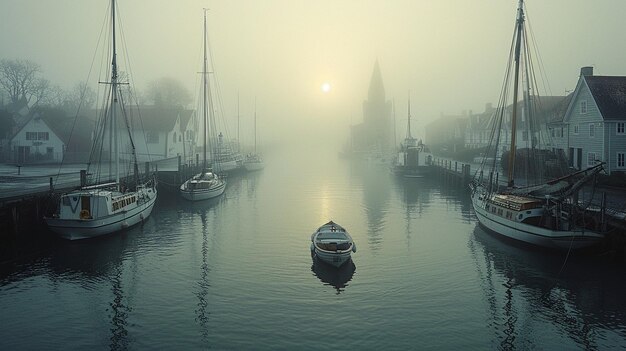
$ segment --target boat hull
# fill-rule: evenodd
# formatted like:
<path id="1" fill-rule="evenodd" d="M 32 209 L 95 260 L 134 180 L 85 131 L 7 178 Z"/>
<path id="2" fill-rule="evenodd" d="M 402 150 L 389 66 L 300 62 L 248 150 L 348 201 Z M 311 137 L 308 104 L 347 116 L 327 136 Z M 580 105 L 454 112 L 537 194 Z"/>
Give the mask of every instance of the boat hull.
<path id="1" fill-rule="evenodd" d="M 184 183 L 182 187 L 181 185 L 180 193 L 183 198 L 190 201 L 199 201 L 211 199 L 219 196 L 223 194 L 226 186 L 225 182 L 222 182 L 219 186 L 207 189 L 194 189 L 192 190 L 184 189 Z"/>
<path id="2" fill-rule="evenodd" d="M 157 196 L 155 189 L 154 196 L 146 202 L 126 211 L 119 212 L 108 216 L 92 219 L 72 219 L 50 218 L 45 218 L 46 223 L 51 230 L 56 233 L 64 239 L 73 240 L 86 239 L 110 234 L 133 226 L 145 220 L 151 214 Z"/>
<path id="3" fill-rule="evenodd" d="M 312 255 L 320 260 L 336 267 L 340 267 L 351 259 L 351 253 L 356 251 L 356 247 L 351 237 L 345 229 L 332 221 L 318 228 L 311 236 L 311 251 Z"/>
<path id="4" fill-rule="evenodd" d="M 334 266 L 339 267 L 346 263 L 346 262 L 350 260 L 351 256 L 351 250 L 339 252 L 331 252 L 320 249 L 314 245 L 314 255 L 319 259 L 324 262 Z"/>
<path id="5" fill-rule="evenodd" d="M 218 170 L 221 172 L 231 172 L 237 170 L 241 168 L 241 162 L 234 160 L 230 160 L 232 161 L 216 161 L 214 164 L 214 169 Z"/>
<path id="6" fill-rule="evenodd" d="M 264 163 L 262 162 L 244 162 L 244 167 L 246 170 L 247 171 L 258 171 L 263 169 L 264 167 Z"/>
<path id="7" fill-rule="evenodd" d="M 554 230 L 518 222 L 494 215 L 485 209 L 486 202 L 480 199 L 477 192 L 472 195 L 472 204 L 480 224 L 489 230 L 497 234 L 505 237 L 541 247 L 555 249 L 580 249 L 595 245 L 604 240 L 604 235 L 587 230 Z"/>

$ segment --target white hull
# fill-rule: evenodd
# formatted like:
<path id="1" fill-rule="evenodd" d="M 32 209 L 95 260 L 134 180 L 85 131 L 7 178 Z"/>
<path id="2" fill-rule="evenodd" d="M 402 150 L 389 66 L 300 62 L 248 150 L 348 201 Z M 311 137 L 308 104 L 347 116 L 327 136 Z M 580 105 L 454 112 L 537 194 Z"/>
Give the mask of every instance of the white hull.
<path id="1" fill-rule="evenodd" d="M 331 252 L 322 250 L 314 246 L 314 253 L 316 257 L 323 261 L 336 267 L 340 267 L 345 263 L 351 258 L 351 250 L 346 251 L 342 252 Z"/>
<path id="2" fill-rule="evenodd" d="M 217 197 L 223 194 L 225 189 L 225 182 L 222 186 L 211 189 L 193 190 L 181 190 L 180 192 L 182 197 L 187 200 L 192 201 L 199 201 L 206 200 Z"/>
<path id="3" fill-rule="evenodd" d="M 181 185 L 180 190 L 181 196 L 187 200 L 194 201 L 208 200 L 219 196 L 224 193 L 226 182 L 217 175 L 211 171 L 204 171 L 201 173 L 196 175 Z"/>
<path id="4" fill-rule="evenodd" d="M 154 190 L 154 196 L 146 202 L 126 211 L 123 211 L 99 218 L 89 219 L 72 219 L 50 218 L 45 218 L 48 227 L 63 238 L 71 240 L 86 239 L 109 234 L 125 229 L 141 222 L 147 218 L 151 214 L 157 195 L 156 190 Z"/>
<path id="5" fill-rule="evenodd" d="M 235 160 L 231 160 L 233 161 L 226 161 L 222 162 L 216 161 L 214 164 L 214 168 L 215 170 L 219 170 L 221 172 L 228 172 L 239 169 L 240 167 L 240 163 Z"/>
<path id="6" fill-rule="evenodd" d="M 264 163 L 262 162 L 244 162 L 244 167 L 246 170 L 247 171 L 255 171 L 262 170 L 264 167 Z"/>
<path id="7" fill-rule="evenodd" d="M 588 247 L 599 243 L 605 236 L 588 230 L 581 229 L 577 230 L 553 230 L 528 224 L 522 223 L 493 214 L 486 210 L 486 202 L 479 198 L 479 194 L 475 192 L 471 197 L 474 210 L 481 225 L 494 232 L 509 238 L 538 246 L 547 248 L 566 249 L 578 249 Z"/>
<path id="8" fill-rule="evenodd" d="M 351 237 L 344 228 L 331 221 L 317 229 L 318 230 L 311 235 L 311 252 L 319 259 L 336 267 L 340 267 L 345 263 L 350 260 L 352 252 L 356 252 L 356 247 Z"/>

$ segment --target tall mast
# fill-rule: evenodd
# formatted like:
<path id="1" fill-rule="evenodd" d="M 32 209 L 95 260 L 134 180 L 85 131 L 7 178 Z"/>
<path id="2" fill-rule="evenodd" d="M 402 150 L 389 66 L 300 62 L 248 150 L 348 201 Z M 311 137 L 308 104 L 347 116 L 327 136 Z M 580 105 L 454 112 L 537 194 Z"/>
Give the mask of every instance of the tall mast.
<path id="1" fill-rule="evenodd" d="M 239 93 L 238 91 L 237 98 L 237 144 L 238 152 L 241 152 L 240 145 L 241 145 L 240 134 L 240 111 L 239 106 L 240 108 L 239 101 Z"/>
<path id="2" fill-rule="evenodd" d="M 257 128 L 256 124 L 257 124 L 256 98 L 255 96 L 254 114 L 254 153 L 257 154 L 257 137 L 256 132 Z"/>
<path id="3" fill-rule="evenodd" d="M 207 9 L 204 9 L 204 31 L 203 35 L 204 43 L 204 50 L 203 73 L 203 137 L 204 141 L 203 146 L 203 156 L 204 154 L 203 163 L 203 171 L 207 170 L 207 155 L 206 151 L 207 147 L 207 73 L 207 44 L 206 31 L 207 33 L 206 17 L 206 13 Z"/>
<path id="4" fill-rule="evenodd" d="M 408 102 L 408 115 L 407 128 L 407 132 L 406 139 L 412 139 L 411 132 L 411 127 L 410 120 L 411 122 L 410 104 L 410 93 L 409 91 Z"/>
<path id="5" fill-rule="evenodd" d="M 112 91 L 111 114 L 111 132 L 113 132 L 115 161 L 115 173 L 116 177 L 115 180 L 119 191 L 119 183 L 120 179 L 119 172 L 119 154 L 117 126 L 115 108 L 118 101 L 117 92 L 117 81 L 118 77 L 116 57 L 116 48 L 115 13 L 115 0 L 111 0 L 112 26 L 112 70 L 111 83 Z"/>
<path id="6" fill-rule="evenodd" d="M 396 116 L 395 101 L 395 97 L 392 101 L 393 117 L 393 129 L 394 145 L 394 149 L 397 145 L 396 129 Z"/>
<path id="7" fill-rule="evenodd" d="M 205 75 L 207 79 L 206 85 L 206 93 L 205 97 L 208 101 L 208 103 L 209 127 L 215 137 L 216 133 L 217 127 L 215 123 L 214 109 L 212 95 L 210 86 L 210 82 L 208 82 L 208 74 L 213 73 L 207 71 Z M 208 43 L 206 25 L 206 13 L 209 9 L 205 9 L 205 71 L 206 69 L 207 61 L 206 57 L 207 53 L 207 47 Z M 218 147 L 214 143 L 211 150 L 212 154 L 212 159 L 214 163 L 216 160 L 217 154 L 220 151 L 215 149 Z M 207 133 L 206 129 L 204 133 Z"/>
<path id="8" fill-rule="evenodd" d="M 518 92 L 519 78 L 520 56 L 520 52 L 522 37 L 524 23 L 523 0 L 519 0 L 519 3 L 517 19 L 516 42 L 515 47 L 515 68 L 514 83 L 513 106 L 511 126 L 511 141 L 509 153 L 508 176 L 508 187 L 514 187 L 514 172 L 516 148 L 516 132 L 517 116 Z"/>

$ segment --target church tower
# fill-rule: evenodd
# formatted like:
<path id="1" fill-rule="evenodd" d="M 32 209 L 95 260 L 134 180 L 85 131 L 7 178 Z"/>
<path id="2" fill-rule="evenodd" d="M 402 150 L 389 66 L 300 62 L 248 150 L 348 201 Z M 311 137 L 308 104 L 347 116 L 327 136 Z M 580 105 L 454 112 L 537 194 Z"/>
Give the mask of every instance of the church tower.
<path id="1" fill-rule="evenodd" d="M 391 117 L 392 109 L 392 102 L 386 100 L 385 90 L 378 61 L 376 60 L 370 82 L 367 99 L 363 103 L 363 128 L 365 147 L 377 147 L 381 150 L 386 151 L 394 147 L 392 144 L 392 121 Z"/>

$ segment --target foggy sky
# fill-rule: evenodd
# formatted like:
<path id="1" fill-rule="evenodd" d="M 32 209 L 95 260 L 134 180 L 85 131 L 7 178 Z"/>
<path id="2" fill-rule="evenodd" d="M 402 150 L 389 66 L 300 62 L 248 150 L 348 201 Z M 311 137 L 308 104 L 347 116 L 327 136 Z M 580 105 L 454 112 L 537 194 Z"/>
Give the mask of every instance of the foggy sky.
<path id="1" fill-rule="evenodd" d="M 486 102 L 497 103 L 511 41 L 517 0 L 391 0 L 387 1 L 299 0 L 170 0 L 117 0 L 137 89 L 143 90 L 150 81 L 163 77 L 173 77 L 184 83 L 195 97 L 197 73 L 201 68 L 203 7 L 209 7 L 209 35 L 221 86 L 226 112 L 232 116 L 237 114 L 236 100 L 239 92 L 242 122 L 249 126 L 256 96 L 260 133 L 268 138 L 289 132 L 299 136 L 331 129 L 336 130 L 337 139 L 347 138 L 349 124 L 362 122 L 362 108 L 375 60 L 379 62 L 388 99 L 396 99 L 399 135 L 404 135 L 407 93 L 410 89 L 416 136 L 421 136 L 421 126 L 442 114 L 459 114 L 463 110 L 483 111 Z M 540 51 L 543 66 L 553 95 L 564 95 L 566 90 L 574 89 L 581 66 L 593 65 L 596 75 L 626 75 L 626 48 L 623 37 L 626 26 L 622 24 L 626 0 L 529 0 L 527 4 L 528 18 Z M 68 88 L 87 77 L 97 39 L 109 4 L 107 0 L 0 0 L 0 58 L 31 60 L 40 64 L 50 82 Z M 325 94 L 319 89 L 325 81 L 331 84 L 331 91 Z"/>

